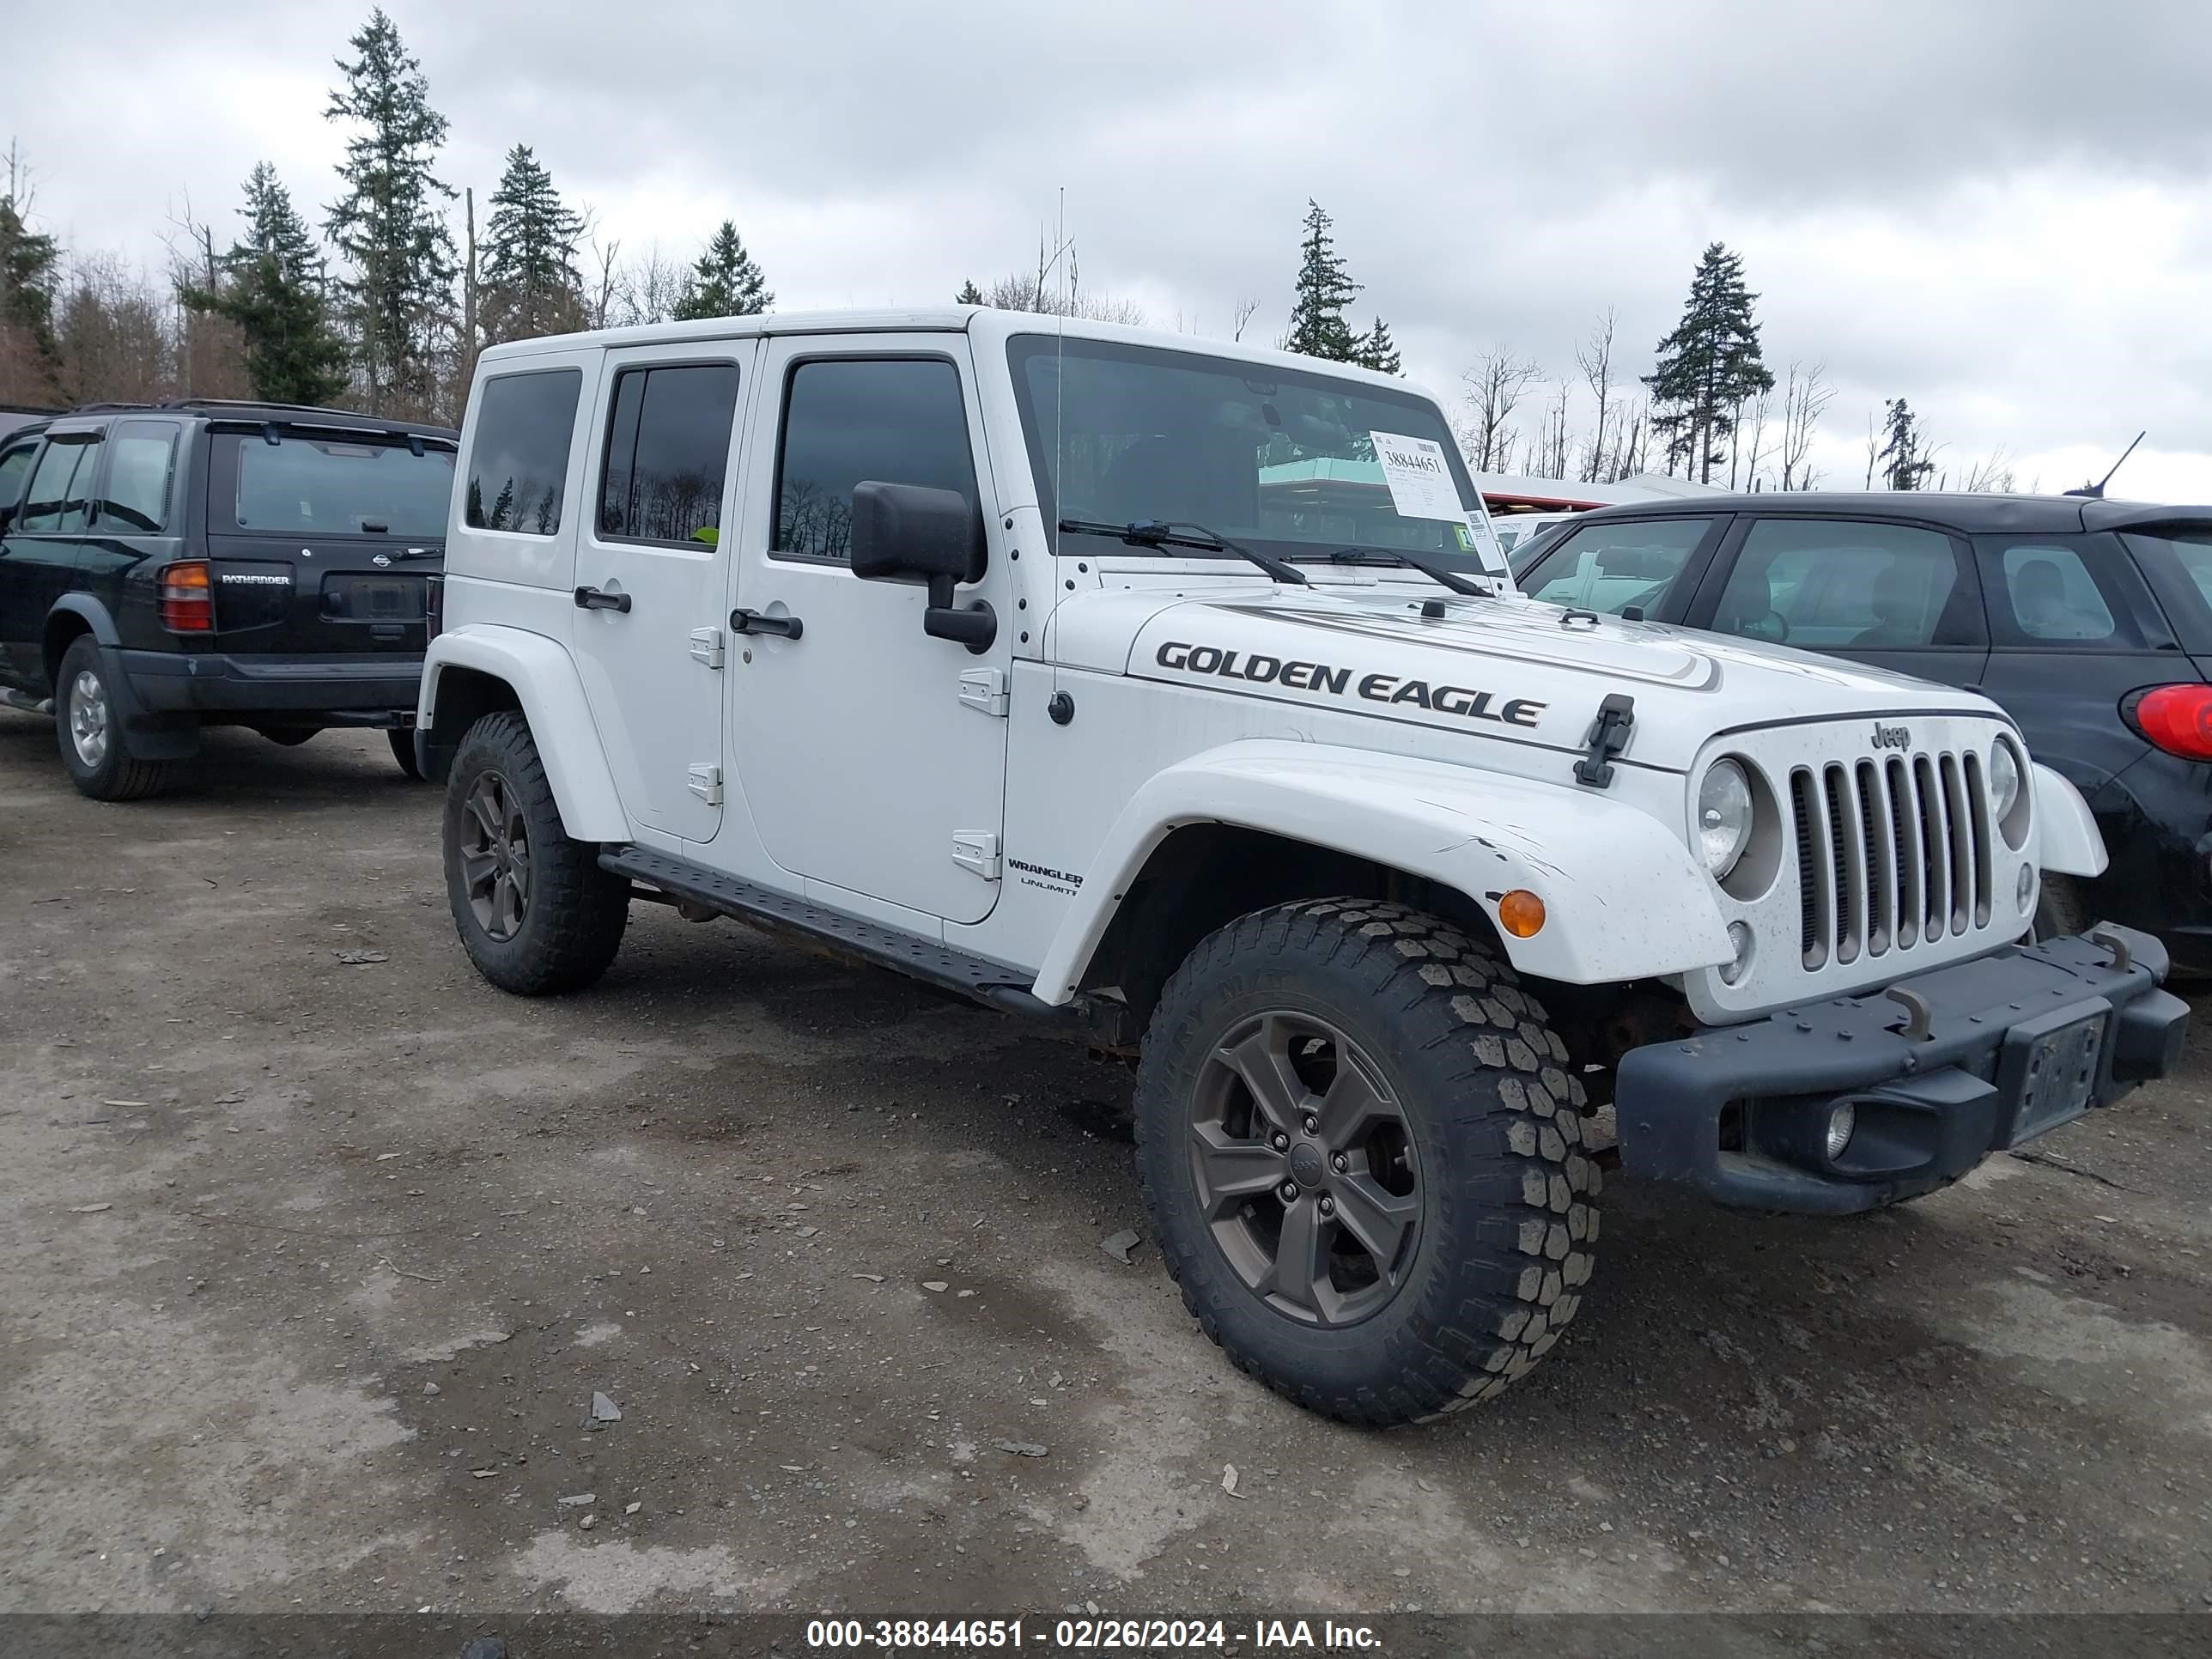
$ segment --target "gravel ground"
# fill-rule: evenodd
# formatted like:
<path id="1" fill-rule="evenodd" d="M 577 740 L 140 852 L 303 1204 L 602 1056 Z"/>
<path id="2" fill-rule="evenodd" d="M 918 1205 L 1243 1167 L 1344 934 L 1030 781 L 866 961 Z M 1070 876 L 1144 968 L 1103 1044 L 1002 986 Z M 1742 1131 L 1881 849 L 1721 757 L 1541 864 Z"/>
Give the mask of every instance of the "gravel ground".
<path id="1" fill-rule="evenodd" d="M 1137 1229 L 1123 1069 L 884 975 L 640 905 L 622 958 L 588 994 L 526 1003 L 480 982 L 453 941 L 437 868 L 435 793 L 399 780 L 379 734 L 328 734 L 298 750 L 218 732 L 194 781 L 163 801 L 100 807 L 70 789 L 41 722 L 0 713 L 0 1609 L 13 1611 L 781 1610 L 959 1615 L 1097 1605 L 1109 1611 L 2184 1610 L 2212 1607 L 2212 1340 L 2203 1041 L 2186 1073 L 1906 1211 L 1848 1222 L 1732 1219 L 1614 1177 L 1599 1275 L 1569 1338 L 1516 1393 L 1443 1425 L 1376 1435 L 1311 1419 L 1237 1376 L 1188 1322 L 1148 1244 L 1125 1267 L 1099 1241 Z"/>

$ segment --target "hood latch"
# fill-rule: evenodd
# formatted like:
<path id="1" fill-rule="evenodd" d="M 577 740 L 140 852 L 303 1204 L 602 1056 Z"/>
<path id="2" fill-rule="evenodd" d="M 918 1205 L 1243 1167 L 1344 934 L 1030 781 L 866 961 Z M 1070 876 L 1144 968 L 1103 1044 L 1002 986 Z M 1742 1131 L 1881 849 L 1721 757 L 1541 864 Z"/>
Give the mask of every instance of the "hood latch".
<path id="1" fill-rule="evenodd" d="M 1589 752 L 1574 764 L 1574 775 L 1578 782 L 1599 788 L 1609 787 L 1615 770 L 1609 762 L 1626 749 L 1635 722 L 1632 696 L 1613 692 L 1603 697 L 1596 717 L 1586 738 Z"/>

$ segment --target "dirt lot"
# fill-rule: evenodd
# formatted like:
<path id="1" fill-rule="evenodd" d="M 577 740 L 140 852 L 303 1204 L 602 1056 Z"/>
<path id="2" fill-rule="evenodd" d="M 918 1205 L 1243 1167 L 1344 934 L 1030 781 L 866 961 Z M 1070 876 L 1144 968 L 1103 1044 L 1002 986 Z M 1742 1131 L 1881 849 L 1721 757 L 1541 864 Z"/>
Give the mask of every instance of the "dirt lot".
<path id="1" fill-rule="evenodd" d="M 399 780 L 379 736 L 329 734 L 299 750 L 220 733 L 197 781 L 166 801 L 103 808 L 69 788 L 40 722 L 0 713 L 0 1607 L 17 1610 L 846 1609 L 861 1613 L 1460 1609 L 2195 1609 L 2212 1606 L 2212 1170 L 2203 1042 L 2188 1075 L 2043 1143 L 2063 1164 L 2002 1159 L 1921 1206 L 1854 1223 L 1738 1221 L 1613 1180 L 1600 1276 L 1569 1340 L 1516 1394 L 1440 1427 L 1372 1435 L 1307 1418 L 1236 1375 L 1189 1322 L 1149 1247 L 1123 1267 L 1099 1248 L 1138 1213 L 1119 1069 L 902 983 L 641 905 L 616 969 L 590 994 L 524 1003 L 482 984 L 453 943 L 437 872 L 434 793 Z M 586 1431 L 595 1391 L 621 1419 Z"/>

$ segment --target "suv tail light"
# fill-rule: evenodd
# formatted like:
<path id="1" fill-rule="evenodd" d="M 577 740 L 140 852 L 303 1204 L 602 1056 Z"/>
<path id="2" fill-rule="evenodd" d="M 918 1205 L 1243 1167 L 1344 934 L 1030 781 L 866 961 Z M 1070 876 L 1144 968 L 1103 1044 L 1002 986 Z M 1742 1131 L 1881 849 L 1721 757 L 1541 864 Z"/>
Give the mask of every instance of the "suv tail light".
<path id="1" fill-rule="evenodd" d="M 170 564 L 161 571 L 158 592 L 158 608 L 161 624 L 171 631 L 185 633 L 207 633 L 214 630 L 214 617 L 209 566 L 204 562 L 193 561 Z"/>
<path id="2" fill-rule="evenodd" d="M 2144 737 L 2160 749 L 2179 757 L 2194 761 L 2212 761 L 2212 684 L 2165 685 L 2136 695 L 2124 710 Z"/>
<path id="3" fill-rule="evenodd" d="M 442 632 L 443 605 L 443 576 L 433 574 L 426 578 L 425 611 L 426 640 L 434 640 Z"/>

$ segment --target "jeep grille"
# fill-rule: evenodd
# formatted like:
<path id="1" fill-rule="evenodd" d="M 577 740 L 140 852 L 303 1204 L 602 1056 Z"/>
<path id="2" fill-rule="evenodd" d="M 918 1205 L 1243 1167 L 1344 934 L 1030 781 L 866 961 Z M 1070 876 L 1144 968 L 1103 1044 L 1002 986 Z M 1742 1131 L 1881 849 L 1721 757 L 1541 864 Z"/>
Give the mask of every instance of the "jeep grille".
<path id="1" fill-rule="evenodd" d="M 1991 921 L 1992 827 L 1979 754 L 1946 750 L 1917 756 L 1794 768 L 1789 775 L 1801 898 L 1801 949 L 1807 970 L 1904 951 L 1987 927 Z"/>

